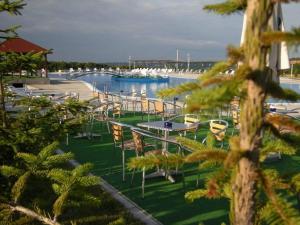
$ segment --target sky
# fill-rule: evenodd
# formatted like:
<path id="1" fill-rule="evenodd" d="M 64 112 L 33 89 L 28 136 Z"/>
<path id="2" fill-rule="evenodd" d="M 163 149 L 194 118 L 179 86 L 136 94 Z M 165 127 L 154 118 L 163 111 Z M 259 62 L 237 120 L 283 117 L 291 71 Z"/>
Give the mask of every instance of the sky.
<path id="1" fill-rule="evenodd" d="M 53 54 L 49 56 L 49 60 L 106 62 L 127 62 L 130 55 L 132 59 L 176 59 L 176 49 L 179 49 L 180 60 L 186 60 L 189 53 L 192 61 L 201 60 L 220 60 L 226 58 L 226 46 L 230 44 L 239 45 L 242 27 L 242 14 L 237 14 L 230 16 L 222 16 L 202 11 L 203 5 L 220 2 L 220 0 L 101 0 L 27 0 L 27 5 L 22 12 L 22 16 L 11 16 L 5 13 L 0 14 L 0 29 L 16 24 L 22 26 L 18 31 L 19 36 L 48 49 L 53 49 Z M 286 29 L 300 25 L 300 4 L 293 3 L 283 6 L 283 13 Z M 300 56 L 299 52 L 291 51 L 290 56 Z"/>

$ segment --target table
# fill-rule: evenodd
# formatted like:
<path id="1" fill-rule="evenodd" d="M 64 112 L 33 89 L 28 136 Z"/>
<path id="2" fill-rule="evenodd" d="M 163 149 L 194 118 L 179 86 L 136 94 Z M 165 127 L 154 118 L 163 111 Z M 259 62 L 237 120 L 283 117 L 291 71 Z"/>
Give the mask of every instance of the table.
<path id="1" fill-rule="evenodd" d="M 182 131 L 190 129 L 196 128 L 198 124 L 187 124 L 183 123 L 171 122 L 172 124 L 172 126 L 170 126 L 166 127 L 165 124 L 166 121 L 155 121 L 151 122 L 147 122 L 139 123 L 136 125 L 138 126 L 151 129 L 155 129 L 164 131 L 164 139 L 167 140 L 169 136 L 169 132 L 172 131 Z M 161 169 L 156 172 L 149 175 L 145 176 L 145 178 L 150 178 L 162 176 L 164 177 L 166 176 L 166 172 L 163 170 Z M 167 177 L 173 184 L 175 182 L 174 178 L 171 175 L 175 173 L 178 173 L 178 171 L 171 171 L 167 174 L 172 174 Z M 162 151 L 166 153 L 167 151 L 168 153 L 168 143 L 166 142 L 164 142 Z"/>
<path id="2" fill-rule="evenodd" d="M 198 124 L 197 123 L 193 124 L 188 124 L 175 122 L 171 122 L 172 124 L 172 126 L 166 127 L 164 123 L 168 121 L 151 121 L 153 122 L 148 122 L 138 123 L 137 126 L 144 127 L 144 128 L 160 130 L 164 131 L 164 136 L 165 140 L 167 140 L 169 136 L 169 132 L 172 131 L 183 131 L 195 128 L 197 128 Z M 166 143 L 165 141 L 163 150 L 166 151 L 168 151 L 168 147 L 167 142 Z"/>

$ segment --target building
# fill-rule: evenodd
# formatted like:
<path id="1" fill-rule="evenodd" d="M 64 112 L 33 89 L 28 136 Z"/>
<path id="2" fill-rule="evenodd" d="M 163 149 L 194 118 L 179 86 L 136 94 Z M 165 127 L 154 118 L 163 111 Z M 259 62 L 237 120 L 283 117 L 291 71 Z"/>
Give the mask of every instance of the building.
<path id="1" fill-rule="evenodd" d="M 19 37 L 15 37 L 17 38 L 12 38 L 8 39 L 0 44 L 0 52 L 4 52 L 7 53 L 12 52 L 21 54 L 25 54 L 31 52 L 36 53 L 40 53 L 41 51 L 43 55 L 45 60 L 44 66 L 45 70 L 45 76 L 48 77 L 48 65 L 47 54 L 51 53 L 50 51 L 40 46 L 26 40 Z"/>

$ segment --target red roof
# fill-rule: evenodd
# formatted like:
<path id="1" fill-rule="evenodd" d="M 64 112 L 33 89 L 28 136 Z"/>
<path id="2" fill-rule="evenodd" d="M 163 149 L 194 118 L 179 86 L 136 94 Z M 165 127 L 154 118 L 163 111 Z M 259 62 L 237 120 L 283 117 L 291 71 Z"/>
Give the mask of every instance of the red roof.
<path id="1" fill-rule="evenodd" d="M 32 43 L 28 41 L 18 37 L 19 38 L 12 38 L 5 41 L 0 44 L 0 52 L 11 52 L 22 53 L 35 52 L 33 53 L 41 52 L 45 52 L 48 50 L 44 48 Z"/>

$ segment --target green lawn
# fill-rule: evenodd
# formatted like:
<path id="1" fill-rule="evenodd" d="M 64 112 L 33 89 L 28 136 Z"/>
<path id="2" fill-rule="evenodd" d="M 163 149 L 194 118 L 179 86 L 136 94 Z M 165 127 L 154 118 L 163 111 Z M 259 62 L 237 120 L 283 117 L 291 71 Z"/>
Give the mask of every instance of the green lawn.
<path id="1" fill-rule="evenodd" d="M 102 138 L 95 138 L 91 140 L 83 139 L 71 139 L 69 146 L 63 146 L 63 149 L 72 151 L 75 155 L 75 159 L 81 163 L 88 162 L 92 162 L 94 165 L 93 173 L 100 176 L 160 221 L 166 225 L 170 224 L 179 225 L 195 225 L 201 222 L 207 225 L 215 225 L 224 222 L 228 223 L 228 213 L 229 205 L 226 199 L 218 200 L 213 200 L 201 199 L 189 204 L 184 198 L 185 192 L 196 189 L 196 183 L 197 173 L 196 166 L 190 166 L 185 168 L 185 180 L 186 184 L 184 189 L 181 176 L 175 177 L 177 183 L 171 183 L 163 178 L 146 179 L 145 196 L 144 200 L 141 196 L 141 174 L 137 172 L 133 185 L 130 184 L 131 174 L 127 169 L 126 182 L 122 182 L 121 163 L 121 151 L 118 151 L 114 158 L 112 139 L 111 134 L 108 133 L 105 126 L 102 127 L 98 125 L 95 129 L 102 132 Z M 278 162 L 269 163 L 268 166 L 274 166 L 278 167 L 285 173 L 291 170 L 299 170 L 300 156 L 294 156 L 295 161 L 291 164 L 290 158 L 286 157 L 282 160 Z M 135 124 L 141 121 L 141 117 L 138 115 L 127 114 L 121 118 L 121 122 Z M 205 177 L 209 174 L 208 170 L 204 171 L 200 171 L 200 186 L 203 186 Z M 199 140 L 204 137 L 208 130 L 201 129 L 199 133 Z M 130 152 L 126 157 L 134 157 L 134 152 Z"/>

